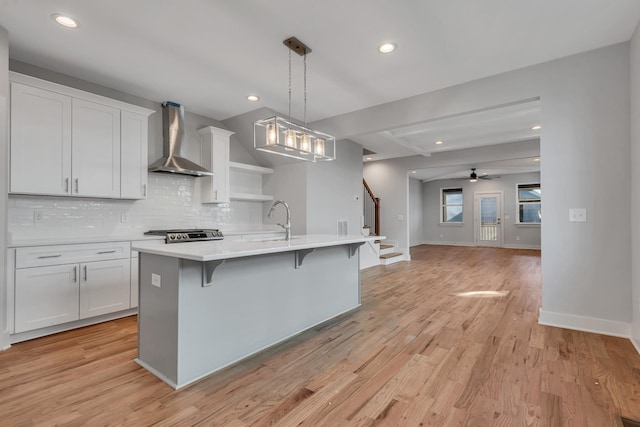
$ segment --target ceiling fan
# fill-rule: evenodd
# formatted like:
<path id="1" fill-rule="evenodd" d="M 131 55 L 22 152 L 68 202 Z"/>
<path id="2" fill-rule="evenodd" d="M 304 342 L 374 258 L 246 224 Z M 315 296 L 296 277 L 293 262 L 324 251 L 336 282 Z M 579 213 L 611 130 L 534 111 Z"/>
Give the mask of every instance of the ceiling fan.
<path id="1" fill-rule="evenodd" d="M 475 172 L 477 168 L 471 168 L 471 172 L 469 176 L 469 178 L 456 178 L 456 180 L 467 180 L 467 179 L 471 182 L 475 182 L 479 179 L 488 180 L 499 178 L 501 177 L 497 175 L 479 175 Z"/>

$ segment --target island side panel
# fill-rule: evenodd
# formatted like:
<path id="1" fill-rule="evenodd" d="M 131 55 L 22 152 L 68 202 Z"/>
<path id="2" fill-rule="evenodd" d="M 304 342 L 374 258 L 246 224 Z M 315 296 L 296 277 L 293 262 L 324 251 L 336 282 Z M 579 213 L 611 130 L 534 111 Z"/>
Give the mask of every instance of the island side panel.
<path id="1" fill-rule="evenodd" d="M 139 256 L 139 283 L 138 334 L 138 361 L 143 367 L 152 370 L 166 382 L 174 387 L 178 384 L 178 291 L 181 260 L 177 258 L 150 254 L 141 252 Z M 160 277 L 159 287 L 152 283 L 152 274 Z"/>
<path id="2" fill-rule="evenodd" d="M 227 260 L 215 270 L 212 286 L 202 287 L 202 262 L 183 260 L 182 282 L 180 286 L 179 371 L 179 387 L 240 360 L 248 356 L 360 305 L 359 257 L 357 253 L 350 258 L 347 244 L 317 249 L 305 257 L 301 267 L 297 270 L 294 265 L 295 251 Z"/>

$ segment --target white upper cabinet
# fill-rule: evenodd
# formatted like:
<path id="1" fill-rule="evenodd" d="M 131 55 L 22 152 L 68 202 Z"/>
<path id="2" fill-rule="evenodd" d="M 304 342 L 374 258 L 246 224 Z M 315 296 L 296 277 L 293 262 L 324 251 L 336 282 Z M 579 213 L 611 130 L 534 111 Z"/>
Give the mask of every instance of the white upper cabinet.
<path id="1" fill-rule="evenodd" d="M 210 126 L 209 126 L 198 130 L 201 137 L 202 166 L 212 171 L 214 175 L 200 178 L 202 186 L 202 203 L 226 203 L 230 201 L 230 181 L 229 171 L 230 137 L 234 132 Z"/>
<path id="2" fill-rule="evenodd" d="M 72 101 L 71 97 L 41 89 L 16 83 L 11 83 L 11 122 L 10 193 L 32 193 L 52 195 L 66 195 L 71 193 L 71 117 Z"/>
<path id="3" fill-rule="evenodd" d="M 155 111 L 16 73 L 10 73 L 11 91 L 10 192 L 20 194 L 64 195 L 82 197 L 139 199 L 146 197 L 147 171 L 148 116 Z"/>
<path id="4" fill-rule="evenodd" d="M 147 193 L 148 170 L 147 172 L 148 160 L 147 156 L 148 150 L 148 120 L 146 115 L 125 111 L 121 111 L 121 198 L 125 198 L 136 199 L 145 198 Z"/>
<path id="5" fill-rule="evenodd" d="M 120 110 L 115 108 L 78 99 L 73 99 L 72 106 L 72 163 L 73 195 L 116 198 L 120 198 Z"/>

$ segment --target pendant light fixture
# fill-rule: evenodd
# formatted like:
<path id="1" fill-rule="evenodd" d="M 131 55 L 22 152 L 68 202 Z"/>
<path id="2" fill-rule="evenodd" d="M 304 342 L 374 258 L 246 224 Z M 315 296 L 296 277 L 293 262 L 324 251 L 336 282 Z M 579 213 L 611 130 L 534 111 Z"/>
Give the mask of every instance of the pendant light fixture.
<path id="1" fill-rule="evenodd" d="M 254 148 L 258 150 L 307 161 L 315 162 L 335 160 L 335 137 L 307 128 L 306 118 L 307 96 L 307 73 L 306 56 L 312 50 L 294 37 L 290 37 L 282 42 L 289 48 L 289 68 L 288 119 L 276 116 L 254 122 Z M 291 55 L 292 51 L 303 57 L 304 67 L 304 100 L 303 125 L 296 124 L 291 119 L 292 71 L 292 64 Z"/>

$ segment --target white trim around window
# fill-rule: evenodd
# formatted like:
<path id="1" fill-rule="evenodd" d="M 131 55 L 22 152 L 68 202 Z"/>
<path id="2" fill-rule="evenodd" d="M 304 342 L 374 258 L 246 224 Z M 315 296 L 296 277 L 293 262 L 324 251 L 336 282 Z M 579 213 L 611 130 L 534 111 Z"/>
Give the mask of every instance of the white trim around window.
<path id="1" fill-rule="evenodd" d="M 448 187 L 446 188 L 440 188 L 439 197 L 440 195 L 440 225 L 463 225 L 464 198 L 463 189 L 462 187 Z M 454 216 L 448 216 L 454 214 Z"/>
<path id="2" fill-rule="evenodd" d="M 514 225 L 520 227 L 540 227 L 542 219 L 541 218 L 541 211 L 542 199 L 540 182 L 530 182 L 528 183 L 517 183 L 515 187 L 516 203 L 516 220 Z M 537 207 L 537 221 L 523 221 L 523 216 L 530 215 L 532 209 L 524 209 L 528 206 L 533 208 Z M 532 190 L 533 194 L 537 192 L 538 197 L 521 197 L 521 191 L 525 191 L 527 190 Z"/>

